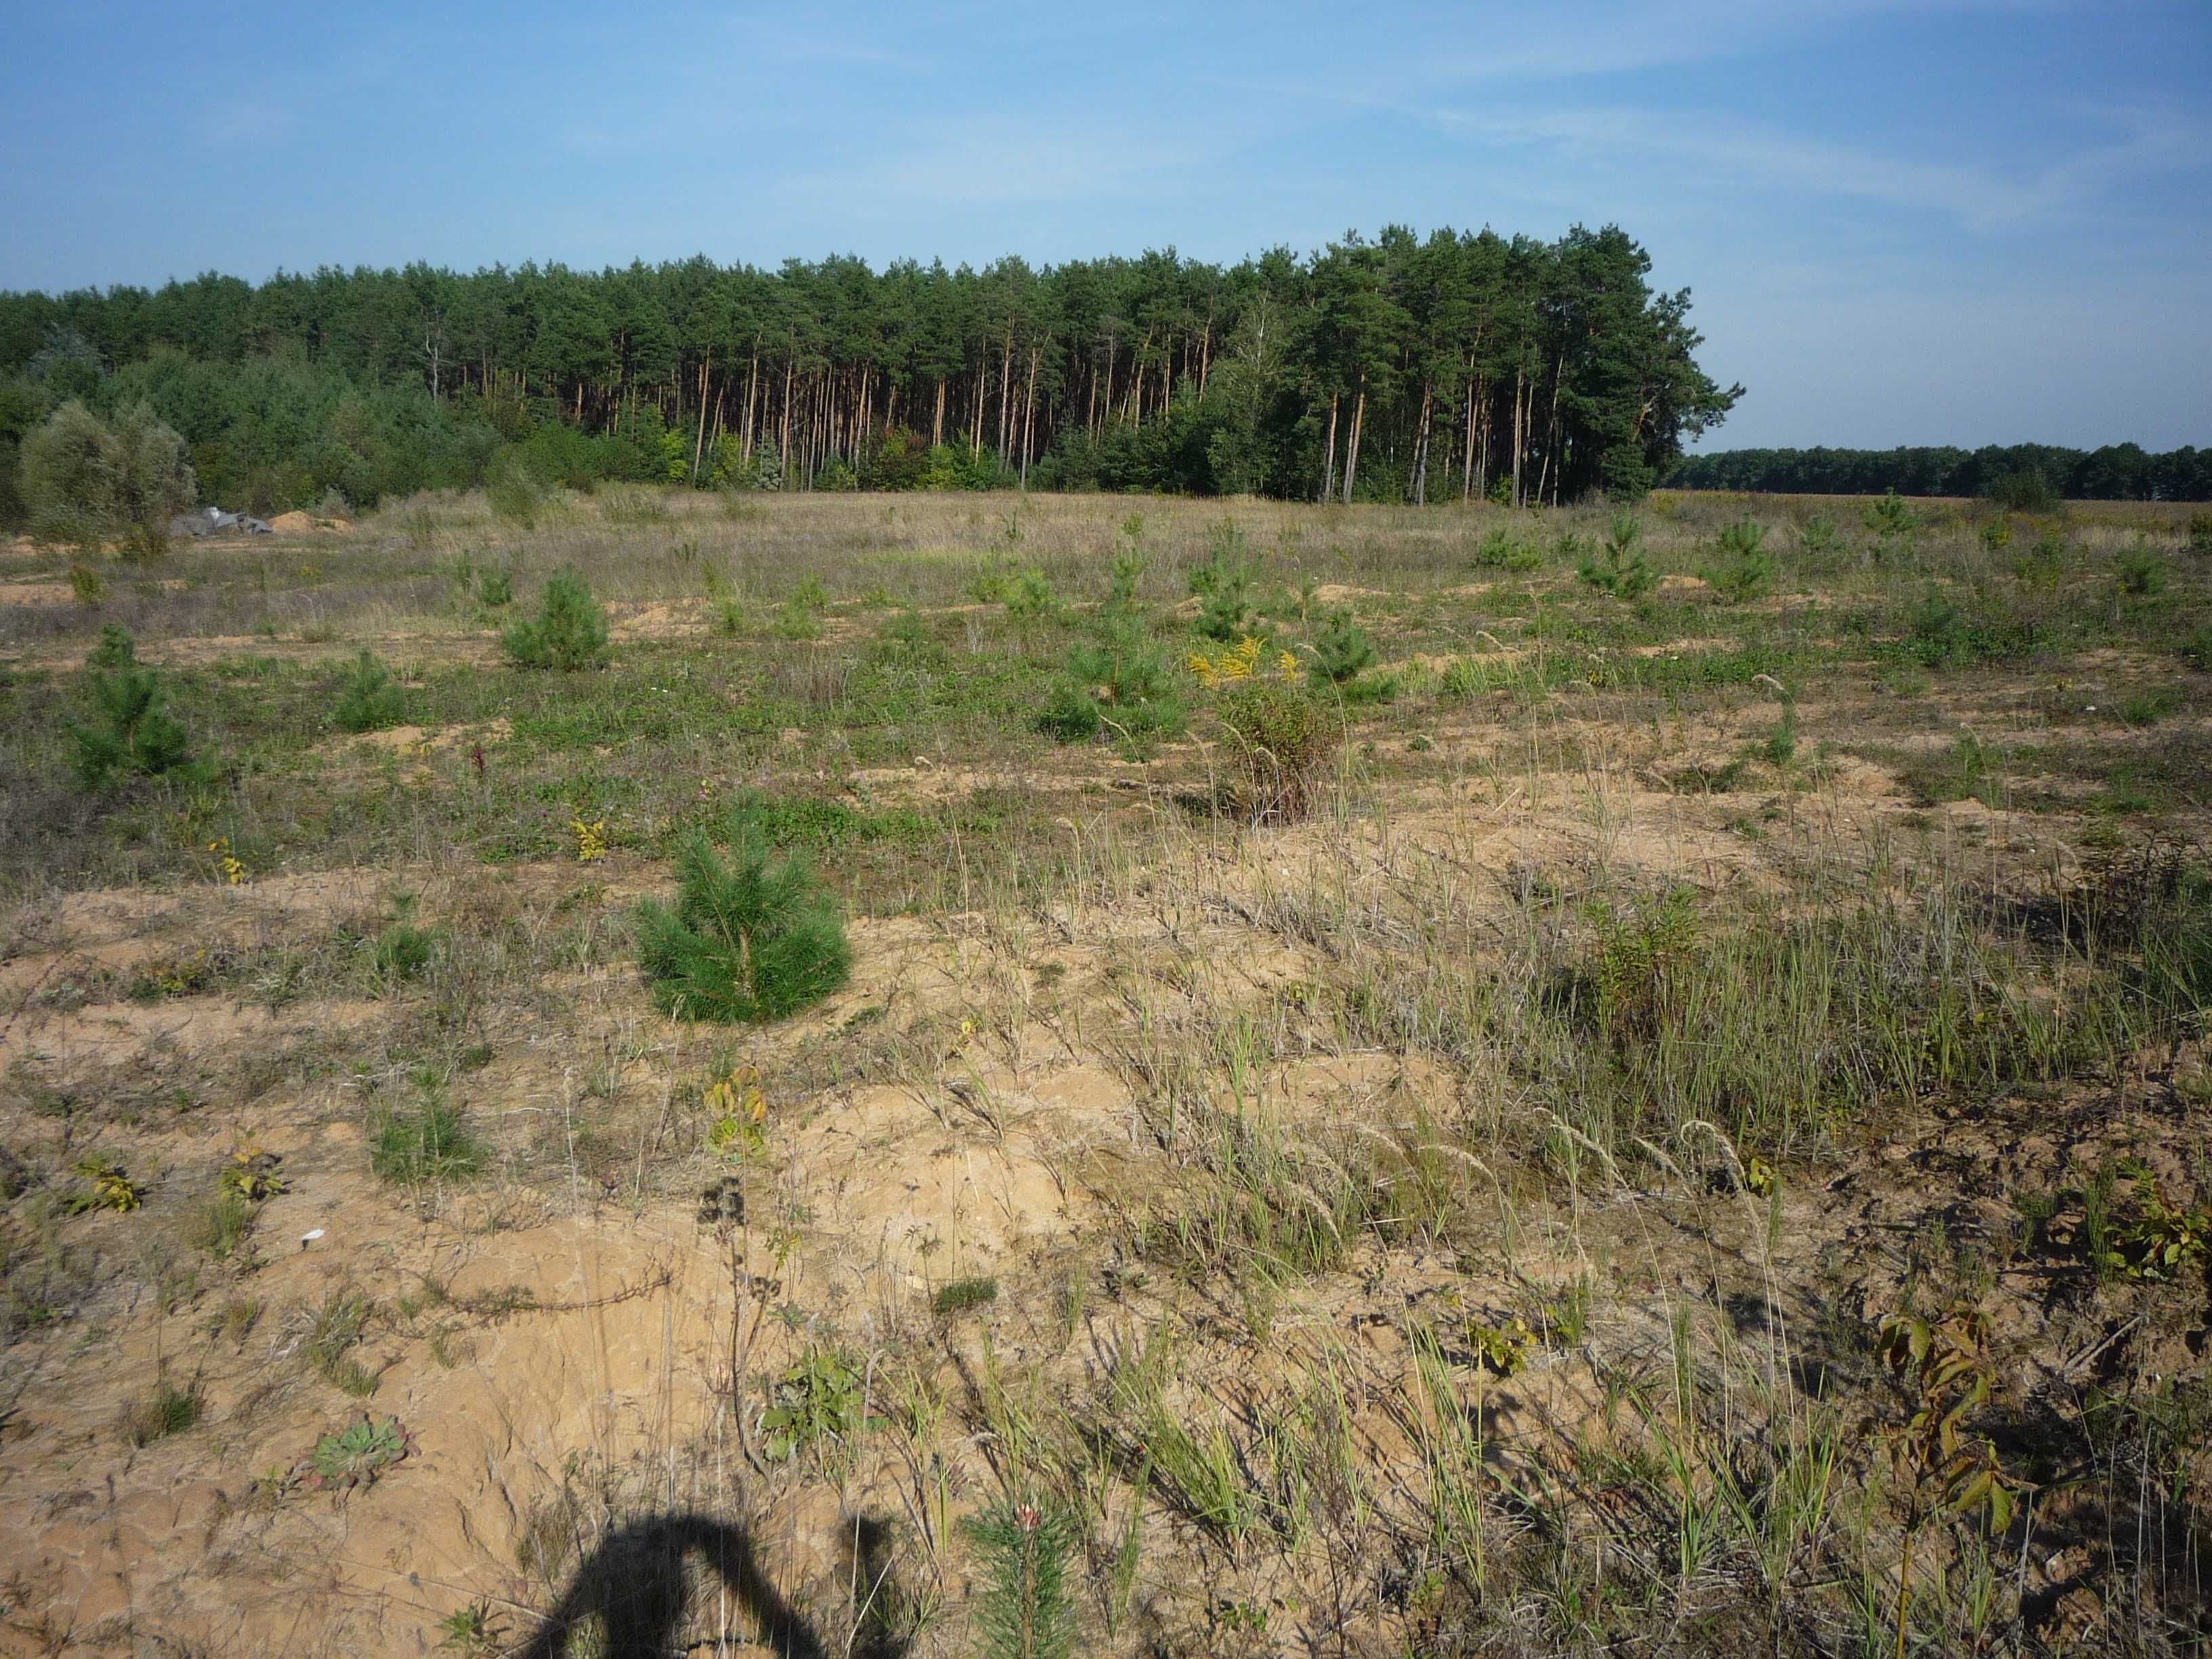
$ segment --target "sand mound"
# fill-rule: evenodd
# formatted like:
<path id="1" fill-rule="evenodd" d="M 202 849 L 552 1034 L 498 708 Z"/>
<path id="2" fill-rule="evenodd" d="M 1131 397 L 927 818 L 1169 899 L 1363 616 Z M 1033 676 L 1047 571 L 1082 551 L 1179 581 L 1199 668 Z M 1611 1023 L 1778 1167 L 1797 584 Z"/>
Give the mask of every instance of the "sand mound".
<path id="1" fill-rule="evenodd" d="M 351 529 L 350 522 L 342 519 L 317 517 L 303 511 L 295 510 L 277 515 L 269 521 L 271 530 L 284 534 L 344 532 Z"/>

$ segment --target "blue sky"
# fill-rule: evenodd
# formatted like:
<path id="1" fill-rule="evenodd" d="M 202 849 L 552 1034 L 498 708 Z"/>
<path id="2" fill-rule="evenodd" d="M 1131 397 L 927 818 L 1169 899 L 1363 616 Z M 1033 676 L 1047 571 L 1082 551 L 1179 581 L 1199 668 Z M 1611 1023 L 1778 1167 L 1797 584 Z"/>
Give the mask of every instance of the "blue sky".
<path id="1" fill-rule="evenodd" d="M 980 262 L 1011 251 L 1040 262 L 1163 246 L 1218 260 L 1398 222 L 1554 234 L 1573 222 L 1619 222 L 1652 251 L 1657 283 L 1692 288 L 1710 371 L 1750 391 L 1709 445 L 2008 441 L 2212 443 L 2212 5 L 2206 0 L 1675 0 L 1408 5 L 1220 4 L 725 6 L 37 4 L 0 0 L 0 41 L 14 72 L 0 142 L 0 286 L 52 288 L 422 258 L 465 267 L 535 258 L 586 265 L 706 254 L 768 264 L 834 252 Z"/>

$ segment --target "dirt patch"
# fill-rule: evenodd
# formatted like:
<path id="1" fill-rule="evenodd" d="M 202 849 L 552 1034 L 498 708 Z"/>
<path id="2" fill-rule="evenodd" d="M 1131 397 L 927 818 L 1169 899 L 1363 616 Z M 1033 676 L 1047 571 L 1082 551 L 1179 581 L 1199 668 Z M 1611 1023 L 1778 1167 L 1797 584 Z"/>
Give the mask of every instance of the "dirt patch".
<path id="1" fill-rule="evenodd" d="M 283 534 L 347 533 L 353 528 L 351 521 L 340 518 L 321 518 L 297 509 L 276 515 L 269 521 L 271 530 Z"/>

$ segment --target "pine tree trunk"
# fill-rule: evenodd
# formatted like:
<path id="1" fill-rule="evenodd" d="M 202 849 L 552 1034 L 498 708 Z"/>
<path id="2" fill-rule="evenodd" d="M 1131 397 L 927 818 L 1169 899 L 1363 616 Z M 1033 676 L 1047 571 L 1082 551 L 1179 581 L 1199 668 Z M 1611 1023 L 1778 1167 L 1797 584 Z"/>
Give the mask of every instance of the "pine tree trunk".
<path id="1" fill-rule="evenodd" d="M 1041 350 L 1033 347 L 1025 393 L 1022 431 L 1020 477 L 1023 489 L 1026 489 L 1031 451 L 1031 442 L 1034 427 L 1036 385 L 1040 364 Z"/>
<path id="2" fill-rule="evenodd" d="M 1414 474 L 1414 502 L 1416 506 L 1425 506 L 1425 491 L 1432 413 L 1432 393 L 1431 386 L 1424 382 L 1415 454 Z"/>
<path id="3" fill-rule="evenodd" d="M 710 378 L 711 350 L 702 356 L 700 380 L 701 386 L 698 429 L 695 443 L 695 452 L 690 471 L 690 483 L 696 487 L 705 444 L 708 410 L 707 394 Z"/>
<path id="4" fill-rule="evenodd" d="M 1464 445 L 1462 462 L 1462 503 L 1472 500 L 1474 470 L 1474 459 L 1477 426 L 1476 385 L 1472 379 L 1468 381 L 1464 408 Z"/>
<path id="5" fill-rule="evenodd" d="M 1320 499 L 1326 501 L 1332 498 L 1334 491 L 1336 439 L 1339 415 L 1340 395 L 1333 395 L 1325 449 L 1324 480 Z"/>
<path id="6" fill-rule="evenodd" d="M 1364 429 L 1364 388 L 1365 375 L 1363 370 L 1350 429 L 1343 491 L 1343 501 L 1348 505 L 1352 501 Z"/>
<path id="7" fill-rule="evenodd" d="M 1522 471 L 1523 451 L 1523 403 L 1522 393 L 1525 371 L 1516 366 L 1514 399 L 1512 473 L 1513 501 L 1516 507 L 1525 505 L 1522 487 Z"/>

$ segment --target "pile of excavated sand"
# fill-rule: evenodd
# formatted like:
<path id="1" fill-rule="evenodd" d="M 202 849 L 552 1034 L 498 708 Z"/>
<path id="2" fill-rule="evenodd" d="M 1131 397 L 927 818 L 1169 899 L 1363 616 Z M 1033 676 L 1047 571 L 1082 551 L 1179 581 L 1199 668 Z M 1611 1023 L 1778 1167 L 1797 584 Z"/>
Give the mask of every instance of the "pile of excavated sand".
<path id="1" fill-rule="evenodd" d="M 269 520 L 270 529 L 278 533 L 286 534 L 349 531 L 350 522 L 343 519 L 320 518 L 299 509 L 282 514 Z"/>

